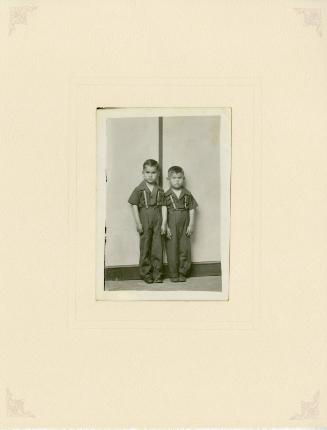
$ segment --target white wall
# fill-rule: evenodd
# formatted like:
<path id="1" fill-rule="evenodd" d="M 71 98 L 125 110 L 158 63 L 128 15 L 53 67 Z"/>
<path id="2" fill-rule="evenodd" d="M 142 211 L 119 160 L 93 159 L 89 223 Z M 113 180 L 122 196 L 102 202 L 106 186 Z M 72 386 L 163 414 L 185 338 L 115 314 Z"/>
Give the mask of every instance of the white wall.
<path id="1" fill-rule="evenodd" d="M 220 120 L 218 116 L 212 117 L 202 116 L 196 117 L 169 117 L 163 119 L 163 138 L 164 144 L 163 167 L 164 178 L 167 178 L 167 169 L 173 165 L 179 165 L 184 168 L 186 179 L 186 186 L 193 194 L 199 205 L 196 214 L 196 230 L 192 240 L 192 258 L 193 262 L 210 261 L 220 261 L 221 257 L 220 240 L 220 216 L 219 175 L 219 138 Z M 168 182 L 164 179 L 165 189 L 168 189 Z"/>
<path id="2" fill-rule="evenodd" d="M 186 185 L 194 195 L 199 205 L 197 213 L 196 231 L 192 240 L 192 258 L 193 262 L 210 261 L 221 261 L 220 244 L 219 154 L 219 117 L 196 117 L 163 117 L 163 163 L 164 185 L 165 191 L 168 187 L 166 179 L 168 168 L 172 165 L 180 165 L 184 168 L 187 180 Z M 134 187 L 142 181 L 142 165 L 145 159 L 150 158 L 158 159 L 158 117 L 149 117 L 147 118 L 116 118 L 107 120 L 107 168 L 108 172 L 107 195 L 107 231 L 106 266 L 132 265 L 138 264 L 139 248 L 139 239 L 134 224 L 130 207 L 127 201 Z"/>
<path id="3" fill-rule="evenodd" d="M 128 199 L 132 191 L 142 180 L 142 164 L 148 158 L 158 159 L 158 118 L 116 118 L 107 120 L 107 173 L 108 177 L 107 190 L 107 216 L 106 220 L 107 228 L 106 266 L 129 265 L 138 264 L 139 248 L 139 239 L 135 227 Z"/>

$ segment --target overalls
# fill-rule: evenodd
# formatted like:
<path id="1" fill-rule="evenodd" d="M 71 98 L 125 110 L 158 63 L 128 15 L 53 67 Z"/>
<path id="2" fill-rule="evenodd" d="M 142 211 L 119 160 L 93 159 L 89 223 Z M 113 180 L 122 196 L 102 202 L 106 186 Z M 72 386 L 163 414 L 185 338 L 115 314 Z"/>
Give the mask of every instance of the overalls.
<path id="1" fill-rule="evenodd" d="M 163 250 L 163 240 L 161 234 L 162 217 L 161 208 L 164 202 L 164 190 L 157 185 L 154 185 L 153 191 L 151 192 L 144 180 L 133 192 L 128 201 L 130 204 L 138 206 L 140 219 L 143 227 L 143 232 L 140 236 L 140 252 L 139 265 L 140 275 L 142 279 L 151 278 L 156 279 L 160 279 L 162 276 Z"/>
<path id="2" fill-rule="evenodd" d="M 195 209 L 198 205 L 192 195 L 187 189 L 183 188 L 179 198 L 177 196 L 171 188 L 165 194 L 165 202 L 167 206 L 168 214 L 168 226 L 172 235 L 171 239 L 167 238 L 166 243 L 166 248 L 168 264 L 168 269 L 170 278 L 177 278 L 179 275 L 186 276 L 191 267 L 191 243 L 190 238 L 186 234 L 190 219 L 189 214 L 189 209 Z"/>

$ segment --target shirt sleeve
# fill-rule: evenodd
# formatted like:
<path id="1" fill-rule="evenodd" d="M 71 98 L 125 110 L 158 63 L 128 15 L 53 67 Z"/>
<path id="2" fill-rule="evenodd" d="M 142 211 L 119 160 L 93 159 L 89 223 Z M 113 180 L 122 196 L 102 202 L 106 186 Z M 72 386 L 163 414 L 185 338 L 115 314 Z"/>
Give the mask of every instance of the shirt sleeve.
<path id="1" fill-rule="evenodd" d="M 128 204 L 129 203 L 132 205 L 136 205 L 138 206 L 140 202 L 140 198 L 139 191 L 136 189 L 134 189 L 134 190 L 130 196 L 128 200 Z"/>
<path id="2" fill-rule="evenodd" d="M 167 208 L 170 204 L 170 200 L 169 195 L 166 195 L 165 193 L 164 198 L 164 206 L 167 206 Z"/>
<path id="3" fill-rule="evenodd" d="M 194 195 L 191 195 L 189 207 L 190 210 L 196 209 L 198 207 L 198 203 L 197 202 L 193 196 Z"/>
<path id="4" fill-rule="evenodd" d="M 164 192 L 161 188 L 160 190 L 159 188 L 157 198 L 157 202 L 158 206 L 166 206 L 166 201 Z"/>

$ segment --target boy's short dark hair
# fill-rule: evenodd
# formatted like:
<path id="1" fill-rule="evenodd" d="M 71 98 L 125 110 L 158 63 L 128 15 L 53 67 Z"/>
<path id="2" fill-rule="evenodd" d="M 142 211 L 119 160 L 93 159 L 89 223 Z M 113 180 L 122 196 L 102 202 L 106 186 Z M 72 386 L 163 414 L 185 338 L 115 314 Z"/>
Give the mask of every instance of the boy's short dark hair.
<path id="1" fill-rule="evenodd" d="M 146 166 L 152 167 L 156 167 L 157 170 L 159 170 L 159 164 L 156 160 L 152 159 L 147 159 L 143 164 L 143 170 L 144 170 Z"/>
<path id="2" fill-rule="evenodd" d="M 183 174 L 184 176 L 184 171 L 182 167 L 178 166 L 173 166 L 168 169 L 168 176 L 169 176 L 174 173 L 177 174 Z"/>

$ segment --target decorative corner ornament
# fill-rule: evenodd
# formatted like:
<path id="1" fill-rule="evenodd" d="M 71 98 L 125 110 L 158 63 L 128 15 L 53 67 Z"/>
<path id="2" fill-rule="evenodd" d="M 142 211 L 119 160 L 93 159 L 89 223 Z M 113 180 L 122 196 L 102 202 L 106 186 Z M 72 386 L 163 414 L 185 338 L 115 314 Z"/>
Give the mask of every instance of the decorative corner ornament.
<path id="1" fill-rule="evenodd" d="M 6 394 L 6 398 L 7 416 L 10 417 L 18 418 L 23 417 L 28 417 L 33 418 L 35 417 L 33 413 L 28 410 L 25 409 L 25 400 L 23 399 L 15 398 L 9 389 L 7 387 Z"/>
<path id="2" fill-rule="evenodd" d="M 317 8 L 294 8 L 294 11 L 298 14 L 303 16 L 303 25 L 305 26 L 309 26 L 314 27 L 319 37 L 322 37 L 322 14 L 321 9 Z"/>
<path id="3" fill-rule="evenodd" d="M 302 401 L 301 404 L 301 411 L 289 418 L 292 420 L 308 420 L 315 419 L 319 417 L 320 392 L 318 390 L 310 401 Z"/>
<path id="4" fill-rule="evenodd" d="M 28 23 L 28 16 L 31 12 L 35 11 L 38 7 L 39 6 L 26 5 L 24 6 L 13 6 L 9 7 L 9 36 L 12 34 L 18 25 L 27 25 Z"/>

